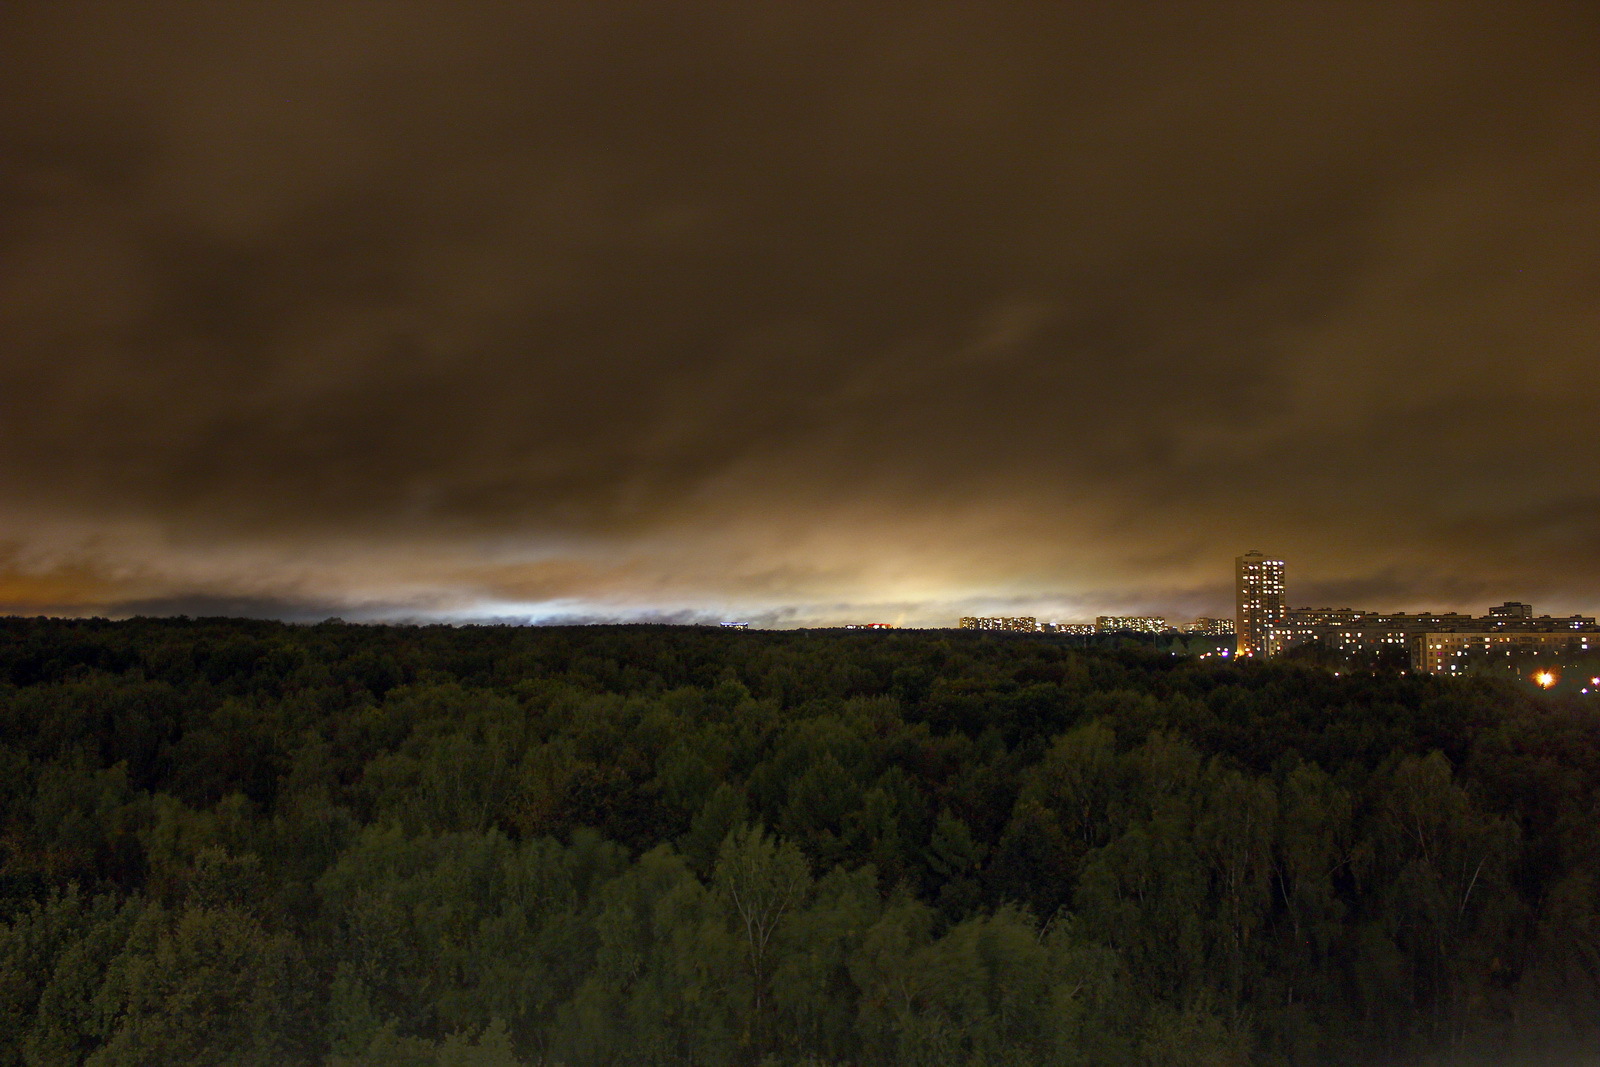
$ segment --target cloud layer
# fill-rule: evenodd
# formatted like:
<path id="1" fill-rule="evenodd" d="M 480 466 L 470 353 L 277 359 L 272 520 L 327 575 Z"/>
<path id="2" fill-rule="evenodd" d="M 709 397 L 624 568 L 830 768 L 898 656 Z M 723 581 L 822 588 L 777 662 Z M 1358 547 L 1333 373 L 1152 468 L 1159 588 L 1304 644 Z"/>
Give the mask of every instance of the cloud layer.
<path id="1" fill-rule="evenodd" d="M 1233 554 L 1256 546 L 1289 558 L 1292 599 L 1449 608 L 1514 597 L 1556 610 L 1600 610 L 1600 450 L 1592 427 L 1600 385 L 1600 77 L 1591 55 L 1599 20 L 1590 4 L 1174 4 L 1101 15 L 1058 4 L 770 3 L 88 2 L 22 0 L 0 18 L 0 611 L 220 610 L 289 615 L 740 615 L 796 624 L 881 613 L 931 625 L 987 605 L 1068 618 L 1122 610 L 1223 612 Z"/>

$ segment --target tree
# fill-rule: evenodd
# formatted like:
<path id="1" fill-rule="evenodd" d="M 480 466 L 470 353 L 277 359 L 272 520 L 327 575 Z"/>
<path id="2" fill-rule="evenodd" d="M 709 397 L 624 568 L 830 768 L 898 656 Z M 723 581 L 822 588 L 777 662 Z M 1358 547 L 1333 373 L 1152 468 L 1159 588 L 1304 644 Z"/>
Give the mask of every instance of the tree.
<path id="1" fill-rule="evenodd" d="M 804 857 L 792 843 L 775 841 L 760 827 L 747 824 L 731 830 L 720 848 L 714 875 L 716 887 L 732 912 L 750 977 L 752 997 L 749 1028 L 754 1046 L 759 1052 L 767 1047 L 767 1003 L 774 939 L 783 923 L 805 900 L 813 881 Z"/>
<path id="2" fill-rule="evenodd" d="M 669 845 L 654 848 L 601 890 L 593 922 L 598 941 L 593 963 L 573 997 L 559 1012 L 550 1049 L 553 1061 L 585 1064 L 635 1063 L 644 1064 L 726 1064 L 733 1061 L 739 1048 L 740 1018 L 749 999 L 740 966 L 741 946 L 716 900 Z"/>
<path id="3" fill-rule="evenodd" d="M 1388 778 L 1375 825 L 1377 857 L 1390 888 L 1384 899 L 1383 927 L 1409 959 L 1413 1001 L 1427 1029 L 1427 1040 L 1459 1048 L 1470 1026 L 1469 1000 L 1491 997 L 1498 961 L 1510 959 L 1510 925 L 1520 918 L 1504 880 L 1517 852 L 1517 829 L 1508 820 L 1479 812 L 1465 791 L 1454 782 L 1451 767 L 1441 753 L 1402 759 Z"/>
<path id="4" fill-rule="evenodd" d="M 1235 770 L 1221 770 L 1213 766 L 1195 827 L 1195 837 L 1200 856 L 1210 869 L 1214 915 L 1213 986 L 1220 986 L 1231 1000 L 1239 997 L 1246 981 L 1247 964 L 1256 947 L 1256 934 L 1265 925 L 1271 900 L 1272 847 L 1277 817 L 1277 796 L 1271 781 L 1249 778 Z"/>

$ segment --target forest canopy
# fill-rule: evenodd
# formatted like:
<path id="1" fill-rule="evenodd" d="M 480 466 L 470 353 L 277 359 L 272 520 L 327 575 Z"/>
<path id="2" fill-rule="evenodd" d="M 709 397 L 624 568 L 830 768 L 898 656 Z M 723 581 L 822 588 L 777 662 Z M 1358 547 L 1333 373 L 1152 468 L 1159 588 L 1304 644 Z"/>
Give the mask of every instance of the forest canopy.
<path id="1" fill-rule="evenodd" d="M 1591 695 L 1542 693 L 1498 679 L 1329 671 L 1312 664 L 1230 664 L 1146 648 L 1075 648 L 1059 637 L 955 632 L 732 631 L 691 627 L 392 627 L 205 619 L 65 620 L 0 618 L 0 1064 L 510 1065 L 515 1064 L 1135 1064 L 1139 1065 L 1565 1063 L 1600 1046 L 1600 707 Z"/>

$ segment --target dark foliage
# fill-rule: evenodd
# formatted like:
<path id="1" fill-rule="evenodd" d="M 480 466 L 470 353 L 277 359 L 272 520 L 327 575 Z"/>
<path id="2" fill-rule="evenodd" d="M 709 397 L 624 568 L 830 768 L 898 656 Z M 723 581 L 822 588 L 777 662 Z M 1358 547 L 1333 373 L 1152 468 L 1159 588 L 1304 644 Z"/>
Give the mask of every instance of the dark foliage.
<path id="1" fill-rule="evenodd" d="M 1056 637 L 935 632 L 729 632 L 716 629 L 297 626 L 219 619 L 84 621 L 0 619 L 0 1067 L 16 1064 L 1283 1064 L 1560 1063 L 1600 1044 L 1600 714 L 1592 696 L 1540 694 L 1499 678 L 1440 680 L 1387 668 L 1337 676 L 1314 663 L 1228 666 L 1148 645 L 1091 648 Z"/>

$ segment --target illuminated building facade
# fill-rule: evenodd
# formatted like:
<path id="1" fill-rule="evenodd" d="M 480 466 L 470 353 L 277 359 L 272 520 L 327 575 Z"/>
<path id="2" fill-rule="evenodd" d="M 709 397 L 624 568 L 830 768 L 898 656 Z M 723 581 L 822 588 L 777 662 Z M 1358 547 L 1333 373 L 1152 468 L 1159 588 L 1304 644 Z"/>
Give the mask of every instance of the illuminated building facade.
<path id="1" fill-rule="evenodd" d="M 1516 603 L 1514 612 L 1494 608 L 1485 617 L 1458 613 L 1384 613 L 1321 609 L 1295 609 L 1288 612 L 1284 623 L 1268 632 L 1267 655 L 1276 655 L 1297 646 L 1315 642 L 1340 655 L 1370 655 L 1384 652 L 1403 653 L 1413 670 L 1456 675 L 1491 657 L 1519 658 L 1525 656 L 1570 657 L 1600 650 L 1600 628 L 1593 617 L 1534 617 L 1530 606 Z"/>
<path id="2" fill-rule="evenodd" d="M 1289 648 L 1320 638 L 1326 640 L 1326 635 L 1336 630 L 1340 631 L 1356 627 L 1362 619 L 1374 613 L 1347 608 L 1290 608 L 1285 611 L 1283 620 L 1265 636 L 1266 656 L 1274 656 Z"/>
<path id="3" fill-rule="evenodd" d="M 883 622 L 875 622 L 871 623 L 864 623 L 846 624 L 845 629 L 885 630 L 895 628 L 895 624 Z"/>
<path id="4" fill-rule="evenodd" d="M 1291 608 L 1286 610 L 1284 626 L 1324 626 L 1353 624 L 1364 617 L 1374 613 L 1348 608 Z"/>
<path id="5" fill-rule="evenodd" d="M 1039 628 L 1035 617 L 961 617 L 960 628 L 965 629 L 1004 631 L 1037 632 Z"/>
<path id="6" fill-rule="evenodd" d="M 1337 656 L 1371 657 L 1389 653 L 1408 662 L 1413 670 L 1456 676 L 1486 662 L 1520 662 L 1522 657 L 1545 657 L 1554 668 L 1558 659 L 1600 654 L 1600 627 L 1591 616 L 1534 616 L 1531 604 L 1509 600 L 1480 617 L 1458 612 L 1383 613 L 1346 608 L 1284 608 L 1283 562 L 1252 551 L 1236 559 L 1237 627 L 1237 655 L 1265 658 L 1314 642 Z"/>
<path id="7" fill-rule="evenodd" d="M 1165 617 L 1113 616 L 1101 616 L 1096 619 L 1095 630 L 1102 633 L 1109 632 L 1162 633 L 1168 629 Z"/>
<path id="8" fill-rule="evenodd" d="M 1185 628 L 1185 632 L 1197 636 L 1221 637 L 1234 636 L 1236 632 L 1234 619 L 1228 618 L 1198 617 L 1194 622 Z"/>
<path id="9" fill-rule="evenodd" d="M 1411 635 L 1409 651 L 1413 668 L 1435 674 L 1458 675 L 1479 664 L 1501 657 L 1518 660 L 1527 657 L 1548 657 L 1553 661 L 1589 655 L 1591 649 L 1600 651 L 1600 628 L 1595 628 L 1591 619 L 1589 631 L 1558 629 L 1549 631 L 1511 630 L 1430 632 Z"/>
<path id="10" fill-rule="evenodd" d="M 1047 623 L 1042 626 L 1045 631 L 1066 635 L 1088 635 L 1096 632 L 1096 625 L 1086 623 L 1058 623 L 1053 624 Z"/>
<path id="11" fill-rule="evenodd" d="M 1236 558 L 1236 655 L 1243 657 L 1264 658 L 1268 653 L 1268 640 L 1271 630 L 1285 621 L 1284 589 L 1284 564 L 1282 560 L 1270 559 L 1255 550 Z"/>

